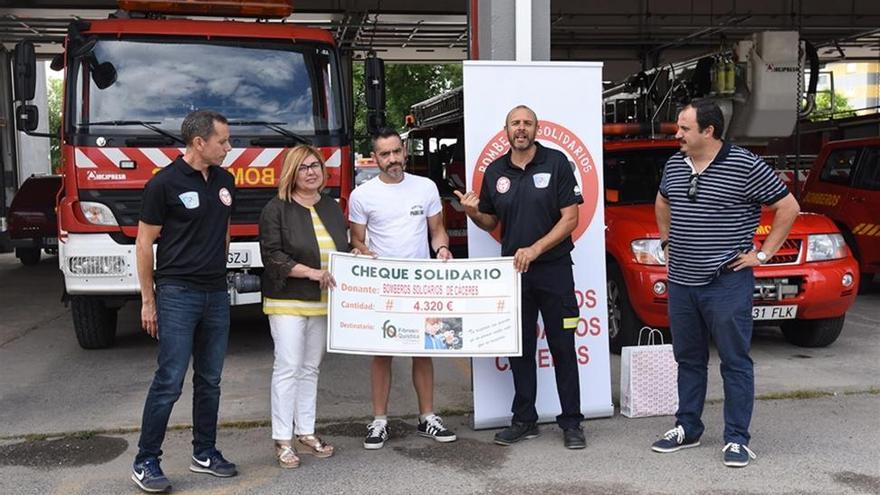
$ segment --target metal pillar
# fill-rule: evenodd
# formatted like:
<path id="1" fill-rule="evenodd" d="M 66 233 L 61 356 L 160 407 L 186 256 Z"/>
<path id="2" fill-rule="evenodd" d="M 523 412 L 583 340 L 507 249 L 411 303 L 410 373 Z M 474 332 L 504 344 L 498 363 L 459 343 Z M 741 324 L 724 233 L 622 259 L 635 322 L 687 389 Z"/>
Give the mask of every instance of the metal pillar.
<path id="1" fill-rule="evenodd" d="M 472 23 L 471 30 L 472 41 L 470 49 L 470 59 L 490 60 L 545 61 L 550 60 L 550 0 L 472 0 L 469 4 L 469 22 Z"/>

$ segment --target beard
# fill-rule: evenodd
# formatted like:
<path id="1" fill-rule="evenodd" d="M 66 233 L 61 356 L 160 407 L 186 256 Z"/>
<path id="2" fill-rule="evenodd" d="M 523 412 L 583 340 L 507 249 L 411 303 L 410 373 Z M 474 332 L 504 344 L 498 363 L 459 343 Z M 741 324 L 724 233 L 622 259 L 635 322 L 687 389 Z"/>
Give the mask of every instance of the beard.
<path id="1" fill-rule="evenodd" d="M 527 132 L 520 132 L 513 135 L 514 136 L 508 135 L 508 138 L 512 148 L 518 151 L 526 151 L 533 145 L 535 141 L 534 136 L 530 136 Z M 518 143 L 516 138 L 525 138 L 525 142 L 523 144 L 522 142 Z"/>
<path id="2" fill-rule="evenodd" d="M 379 166 L 382 172 L 391 177 L 395 179 L 399 179 L 403 178 L 405 167 L 404 163 L 398 162 L 393 162 L 384 167 Z"/>

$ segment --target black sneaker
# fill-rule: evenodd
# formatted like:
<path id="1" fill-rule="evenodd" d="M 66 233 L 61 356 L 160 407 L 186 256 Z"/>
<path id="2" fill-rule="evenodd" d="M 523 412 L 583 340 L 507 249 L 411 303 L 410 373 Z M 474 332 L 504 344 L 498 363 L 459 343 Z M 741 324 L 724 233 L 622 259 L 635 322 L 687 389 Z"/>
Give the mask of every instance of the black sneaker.
<path id="1" fill-rule="evenodd" d="M 522 440 L 535 438 L 539 436 L 540 432 L 536 423 L 528 423 L 512 422 L 510 426 L 497 433 L 494 437 L 494 443 L 501 445 L 507 446 Z"/>
<path id="2" fill-rule="evenodd" d="M 686 437 L 683 426 L 679 425 L 671 430 L 667 431 L 661 439 L 652 444 L 652 450 L 661 453 L 669 453 L 688 448 L 700 446 L 700 438 L 690 438 Z"/>
<path id="3" fill-rule="evenodd" d="M 452 442 L 457 439 L 456 435 L 446 427 L 439 416 L 433 414 L 428 416 L 425 421 L 419 423 L 418 428 L 418 434 L 425 437 L 432 438 L 438 442 Z"/>
<path id="4" fill-rule="evenodd" d="M 724 452 L 723 461 L 724 465 L 730 467 L 744 467 L 748 465 L 751 459 L 756 459 L 756 455 L 753 451 L 749 449 L 747 445 L 730 442 L 726 444 L 722 451 Z"/>
<path id="5" fill-rule="evenodd" d="M 564 444 L 565 448 L 572 449 L 584 449 L 586 445 L 584 433 L 582 428 L 580 426 L 572 428 L 567 428 L 563 430 Z"/>
<path id="6" fill-rule="evenodd" d="M 368 432 L 363 443 L 364 448 L 370 450 L 381 449 L 388 438 L 387 421 L 379 420 L 375 420 L 367 426 Z"/>
<path id="7" fill-rule="evenodd" d="M 193 455 L 190 467 L 189 468 L 191 472 L 210 474 L 219 477 L 231 477 L 237 475 L 236 465 L 226 460 L 219 451 L 215 449 L 206 455 L 199 456 Z"/>
<path id="8" fill-rule="evenodd" d="M 151 458 L 143 461 L 134 463 L 132 469 L 131 479 L 141 490 L 151 493 L 158 493 L 168 491 L 171 487 L 171 483 L 161 470 L 159 459 Z"/>

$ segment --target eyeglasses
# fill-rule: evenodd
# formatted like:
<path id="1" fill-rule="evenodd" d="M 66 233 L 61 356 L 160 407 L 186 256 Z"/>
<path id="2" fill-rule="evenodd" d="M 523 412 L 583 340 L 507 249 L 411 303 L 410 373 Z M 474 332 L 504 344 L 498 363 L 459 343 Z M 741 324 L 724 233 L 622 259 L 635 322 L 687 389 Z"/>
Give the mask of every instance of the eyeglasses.
<path id="1" fill-rule="evenodd" d="M 310 171 L 321 172 L 321 166 L 320 162 L 314 162 L 310 164 L 301 163 L 297 171 L 302 174 L 306 174 Z"/>
<path id="2" fill-rule="evenodd" d="M 698 184 L 699 174 L 693 174 L 690 176 L 689 183 L 687 193 L 687 198 L 692 201 L 695 201 L 696 199 L 698 188 Z"/>

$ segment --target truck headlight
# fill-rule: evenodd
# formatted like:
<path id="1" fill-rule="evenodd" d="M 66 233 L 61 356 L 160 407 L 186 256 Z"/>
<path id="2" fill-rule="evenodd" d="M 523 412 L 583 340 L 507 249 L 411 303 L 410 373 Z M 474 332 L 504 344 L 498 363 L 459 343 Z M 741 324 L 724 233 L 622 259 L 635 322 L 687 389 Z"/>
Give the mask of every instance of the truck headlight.
<path id="1" fill-rule="evenodd" d="M 666 260 L 665 255 L 661 245 L 660 239 L 638 239 L 631 242 L 631 248 L 637 263 L 648 265 L 666 265 Z"/>
<path id="2" fill-rule="evenodd" d="M 806 258 L 806 262 L 817 261 L 821 261 L 844 258 L 847 254 L 845 241 L 842 235 L 837 233 L 833 234 L 817 234 L 808 236 L 808 246 Z"/>
<path id="3" fill-rule="evenodd" d="M 79 202 L 80 208 L 84 216 L 89 223 L 97 225 L 115 226 L 119 225 L 111 209 L 106 205 L 102 203 L 86 201 L 81 202 Z"/>

